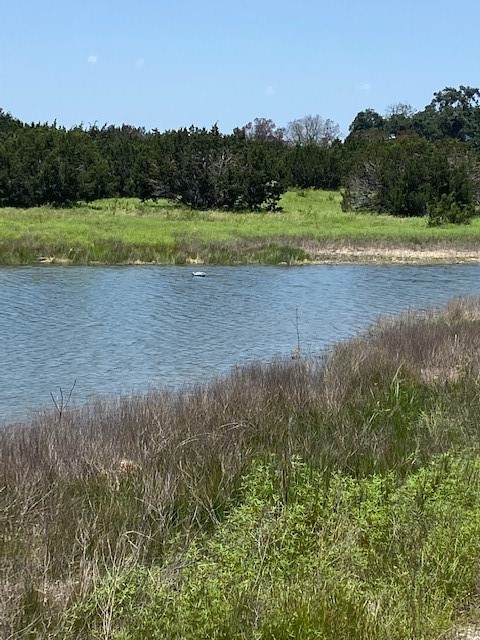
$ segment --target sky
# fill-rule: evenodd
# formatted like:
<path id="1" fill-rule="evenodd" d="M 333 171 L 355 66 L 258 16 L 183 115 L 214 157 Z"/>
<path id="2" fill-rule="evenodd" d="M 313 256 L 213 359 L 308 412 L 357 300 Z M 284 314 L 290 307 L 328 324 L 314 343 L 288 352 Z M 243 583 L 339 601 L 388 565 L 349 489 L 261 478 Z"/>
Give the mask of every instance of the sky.
<path id="1" fill-rule="evenodd" d="M 54 122 L 67 127 L 126 123 L 162 131 L 187 126 L 210 127 L 215 123 L 226 134 L 258 117 L 270 118 L 279 126 L 309 114 L 333 119 L 344 136 L 358 111 L 371 107 L 383 115 L 390 105 L 403 101 L 419 111 L 433 99 L 433 93 L 447 86 L 480 86 L 480 2 L 476 0 L 396 0 L 289 1 L 283 0 L 202 0 L 43 0 L 5 0 L 0 19 L 0 108 L 25 122 Z"/>

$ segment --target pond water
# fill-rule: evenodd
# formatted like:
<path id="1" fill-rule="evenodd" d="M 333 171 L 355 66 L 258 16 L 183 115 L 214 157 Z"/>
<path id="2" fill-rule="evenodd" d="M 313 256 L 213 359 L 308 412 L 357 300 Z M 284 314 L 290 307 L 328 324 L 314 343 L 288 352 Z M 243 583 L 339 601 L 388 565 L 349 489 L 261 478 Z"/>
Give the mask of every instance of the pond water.
<path id="1" fill-rule="evenodd" d="M 339 266 L 316 265 L 301 267 L 207 267 L 205 278 L 192 277 L 192 269 L 184 267 L 27 267 L 0 268 L 0 422 L 25 417 L 29 410 L 53 405 L 50 393 L 58 397 L 60 387 L 67 395 L 76 380 L 72 400 L 78 403 L 96 395 L 117 395 L 145 391 L 152 386 L 175 386 L 207 380 L 239 364 L 291 354 L 297 345 L 296 313 L 302 350 L 314 355 L 333 342 L 356 333 L 380 315 L 391 315 L 406 309 L 440 305 L 454 296 L 480 294 L 480 265 L 406 266 Z"/>

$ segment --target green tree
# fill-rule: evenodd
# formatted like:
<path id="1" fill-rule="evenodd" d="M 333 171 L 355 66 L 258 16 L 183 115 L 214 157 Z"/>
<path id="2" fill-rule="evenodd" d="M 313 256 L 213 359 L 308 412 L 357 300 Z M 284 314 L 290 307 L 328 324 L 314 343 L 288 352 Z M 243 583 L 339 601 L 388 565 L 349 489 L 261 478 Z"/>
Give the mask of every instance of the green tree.
<path id="1" fill-rule="evenodd" d="M 447 87 L 441 91 L 435 93 L 432 101 L 423 111 L 415 115 L 413 122 L 416 131 L 428 139 L 436 140 L 450 138 L 480 146 L 480 89 L 460 85 L 459 89 Z"/>
<path id="2" fill-rule="evenodd" d="M 384 124 L 384 120 L 382 116 L 374 110 L 370 108 L 358 113 L 349 127 L 349 131 L 352 133 L 374 129 L 382 129 Z"/>
<path id="3" fill-rule="evenodd" d="M 291 185 L 302 188 L 311 188 L 333 190 L 340 188 L 342 177 L 342 145 L 338 143 L 329 148 L 321 147 L 312 144 L 303 146 L 295 146 L 289 150 L 287 155 L 290 174 Z"/>
<path id="4" fill-rule="evenodd" d="M 480 195 L 479 182 L 476 176 L 478 172 L 478 158 L 461 152 L 460 143 L 434 143 L 418 136 L 409 136 L 395 140 L 377 141 L 358 149 L 351 167 L 343 200 L 343 208 L 352 210 L 362 209 L 404 216 L 423 216 L 441 205 L 442 212 L 446 207 L 452 212 L 445 214 L 450 222 L 464 222 L 474 214 L 476 204 Z"/>
<path id="5" fill-rule="evenodd" d="M 409 103 L 398 102 L 391 105 L 387 108 L 383 124 L 383 128 L 393 137 L 406 132 L 412 131 L 413 127 L 413 116 L 415 115 L 415 111 Z"/>

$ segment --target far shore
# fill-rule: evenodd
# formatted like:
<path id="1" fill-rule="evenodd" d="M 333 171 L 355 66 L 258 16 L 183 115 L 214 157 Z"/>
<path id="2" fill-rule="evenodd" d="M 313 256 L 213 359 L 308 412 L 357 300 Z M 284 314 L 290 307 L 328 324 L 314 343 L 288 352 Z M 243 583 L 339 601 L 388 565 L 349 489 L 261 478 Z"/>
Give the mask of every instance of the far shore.
<path id="1" fill-rule="evenodd" d="M 319 249 L 311 263 L 320 264 L 344 264 L 359 263 L 363 264 L 382 263 L 409 264 L 470 264 L 480 264 L 480 249 L 467 248 L 437 247 L 427 247 L 415 248 L 400 246 L 396 247 L 366 246 L 364 247 L 333 247 L 327 250 Z"/>
<path id="2" fill-rule="evenodd" d="M 343 211 L 341 192 L 303 191 L 290 191 L 281 200 L 282 211 L 273 212 L 193 211 L 172 201 L 142 202 L 137 199 L 112 199 L 80 204 L 68 209 L 41 207 L 29 209 L 0 208 L 0 265 L 11 266 L 43 264 L 108 265 L 291 265 L 314 264 L 399 264 L 480 263 L 480 217 L 476 217 L 467 225 L 449 225 L 429 227 L 426 219 L 421 217 L 402 218 L 378 214 Z"/>
<path id="3" fill-rule="evenodd" d="M 380 245 L 358 246 L 333 245 L 324 246 L 311 243 L 303 243 L 298 247 L 291 244 L 291 248 L 297 248 L 311 257 L 300 260 L 279 261 L 275 264 L 279 266 L 321 265 L 382 264 L 428 265 L 447 264 L 480 264 L 480 248 L 466 248 L 446 246 L 427 246 L 414 248 L 407 246 L 384 246 Z M 117 263 L 94 261 L 84 263 L 91 266 L 104 266 L 108 265 L 129 266 L 143 266 L 147 265 L 166 266 L 171 266 L 172 262 L 136 259 Z M 70 265 L 79 263 L 68 258 L 52 256 L 39 256 L 37 263 L 45 265 Z M 232 266 L 253 265 L 272 265 L 271 261 L 263 263 L 251 259 L 244 260 L 240 253 L 237 258 L 232 252 L 228 265 Z M 220 266 L 222 262 L 216 263 L 198 256 L 191 258 L 186 258 L 183 265 Z"/>

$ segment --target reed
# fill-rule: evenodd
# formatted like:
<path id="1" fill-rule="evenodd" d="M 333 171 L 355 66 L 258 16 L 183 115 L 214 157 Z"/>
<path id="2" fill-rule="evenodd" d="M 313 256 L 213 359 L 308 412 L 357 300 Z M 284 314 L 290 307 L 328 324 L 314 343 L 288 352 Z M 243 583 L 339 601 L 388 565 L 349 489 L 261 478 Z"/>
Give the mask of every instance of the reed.
<path id="1" fill-rule="evenodd" d="M 239 368 L 208 385 L 177 391 L 159 390 L 115 401 L 98 400 L 86 406 L 37 414 L 27 423 L 9 425 L 0 433 L 1 631 L 4 638 L 294 638 L 433 638 L 453 625 L 462 612 L 470 614 L 476 601 L 480 473 L 479 397 L 480 299 L 456 301 L 441 311 L 429 310 L 375 323 L 367 332 L 337 346 L 316 360 L 300 358 Z"/>

